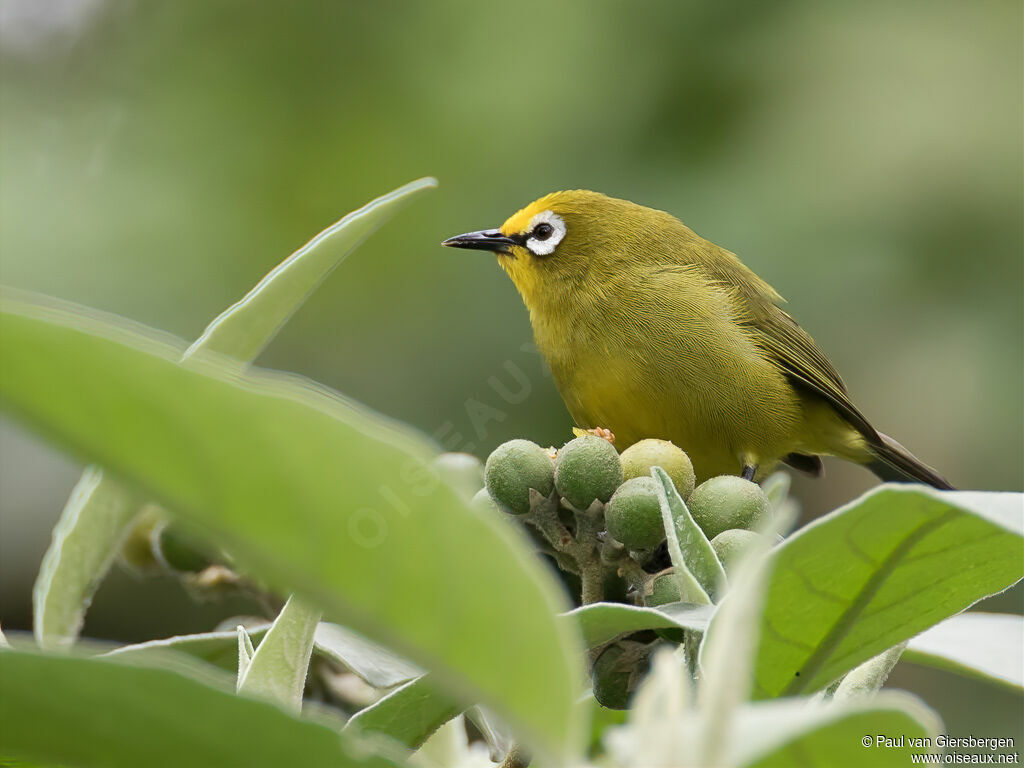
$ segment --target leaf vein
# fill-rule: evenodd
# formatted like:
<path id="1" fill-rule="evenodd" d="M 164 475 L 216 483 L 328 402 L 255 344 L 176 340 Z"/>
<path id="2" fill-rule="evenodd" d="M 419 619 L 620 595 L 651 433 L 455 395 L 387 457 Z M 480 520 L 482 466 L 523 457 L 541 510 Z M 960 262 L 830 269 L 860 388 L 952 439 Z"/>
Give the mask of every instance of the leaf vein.
<path id="1" fill-rule="evenodd" d="M 925 522 L 914 529 L 881 561 L 856 595 L 847 609 L 843 611 L 815 649 L 805 661 L 801 669 L 802 674 L 793 678 L 783 691 L 781 695 L 795 695 L 803 691 L 822 669 L 840 643 L 849 628 L 861 615 L 887 579 L 902 563 L 908 552 L 922 540 L 934 531 L 962 513 L 956 509 L 949 509 L 945 513 Z M 848 536 L 844 538 L 852 544 Z"/>

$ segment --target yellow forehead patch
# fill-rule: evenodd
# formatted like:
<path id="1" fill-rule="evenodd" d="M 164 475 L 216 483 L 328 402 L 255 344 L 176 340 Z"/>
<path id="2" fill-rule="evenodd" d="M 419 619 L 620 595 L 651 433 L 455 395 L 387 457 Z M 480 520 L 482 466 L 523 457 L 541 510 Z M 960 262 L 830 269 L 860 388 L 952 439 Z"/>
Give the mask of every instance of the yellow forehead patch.
<path id="1" fill-rule="evenodd" d="M 499 229 L 505 235 L 517 234 L 526 232 L 533 217 L 544 210 L 551 210 L 558 213 L 558 202 L 560 197 L 566 194 L 565 192 L 554 192 L 539 198 L 514 214 L 505 221 Z"/>

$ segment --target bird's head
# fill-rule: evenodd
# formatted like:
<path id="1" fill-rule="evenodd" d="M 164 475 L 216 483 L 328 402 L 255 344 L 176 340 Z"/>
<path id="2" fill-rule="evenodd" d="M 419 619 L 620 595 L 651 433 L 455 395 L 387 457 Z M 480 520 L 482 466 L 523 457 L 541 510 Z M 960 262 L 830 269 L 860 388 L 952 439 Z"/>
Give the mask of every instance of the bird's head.
<path id="1" fill-rule="evenodd" d="M 508 218 L 500 228 L 466 233 L 443 241 L 446 246 L 495 252 L 502 268 L 509 274 L 531 312 L 553 302 L 573 301 L 591 287 L 605 284 L 608 278 L 634 259 L 643 258 L 652 251 L 644 245 L 653 233 L 665 230 L 662 216 L 679 224 L 667 214 L 591 191 L 573 190 L 552 193 L 533 202 Z"/>

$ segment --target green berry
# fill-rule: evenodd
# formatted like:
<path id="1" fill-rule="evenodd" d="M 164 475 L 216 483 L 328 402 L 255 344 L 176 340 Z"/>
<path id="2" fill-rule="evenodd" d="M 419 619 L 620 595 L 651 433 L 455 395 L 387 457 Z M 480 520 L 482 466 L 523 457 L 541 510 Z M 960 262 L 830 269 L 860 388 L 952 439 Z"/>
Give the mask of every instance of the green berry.
<path id="1" fill-rule="evenodd" d="M 121 563 L 140 575 L 155 575 L 160 573 L 163 566 L 157 559 L 154 550 L 153 535 L 157 527 L 165 523 L 167 515 L 163 509 L 153 503 L 144 507 L 136 517 L 129 532 L 123 541 L 119 551 Z"/>
<path id="2" fill-rule="evenodd" d="M 651 549 L 661 543 L 666 537 L 658 497 L 658 482 L 651 477 L 637 477 L 624 482 L 612 496 L 605 510 L 606 527 L 609 534 L 630 549 L 636 550 Z"/>
<path id="3" fill-rule="evenodd" d="M 474 495 L 471 501 L 471 507 L 476 510 L 484 514 L 490 514 L 499 513 L 503 511 L 500 505 L 495 501 L 485 487 Z"/>
<path id="4" fill-rule="evenodd" d="M 185 573 L 198 573 L 212 564 L 212 559 L 195 543 L 195 539 L 182 531 L 178 526 L 171 524 L 164 524 L 155 529 L 152 536 L 154 552 L 157 558 L 168 570 Z"/>
<path id="5" fill-rule="evenodd" d="M 731 573 L 743 552 L 757 539 L 760 534 L 744 529 L 728 529 L 715 536 L 710 542 L 723 566 L 727 572 Z"/>
<path id="6" fill-rule="evenodd" d="M 617 451 L 607 440 L 590 434 L 572 439 L 559 451 L 555 461 L 554 478 L 555 487 L 561 497 L 578 509 L 585 510 L 596 500 L 607 502 L 623 480 L 623 472 Z"/>
<path id="7" fill-rule="evenodd" d="M 769 511 L 770 503 L 758 484 L 736 476 L 719 476 L 705 481 L 694 490 L 688 501 L 688 507 L 693 517 L 709 539 L 713 538 L 723 531 L 731 529 L 749 529 L 756 526 Z"/>
<path id="8" fill-rule="evenodd" d="M 650 645 L 630 640 L 624 640 L 613 644 L 604 649 L 594 662 L 592 674 L 594 696 L 602 706 L 612 709 L 626 709 L 633 691 L 649 667 Z"/>
<path id="9" fill-rule="evenodd" d="M 632 445 L 620 455 L 624 479 L 650 476 L 652 467 L 659 466 L 667 473 L 681 497 L 686 500 L 694 489 L 696 480 L 692 463 L 686 453 L 669 441 L 654 439 L 645 439 Z"/>
<path id="10" fill-rule="evenodd" d="M 530 510 L 530 488 L 545 496 L 550 495 L 553 489 L 554 468 L 552 458 L 547 451 L 531 441 L 520 439 L 514 439 L 501 445 L 488 457 L 484 471 L 485 485 L 492 498 L 514 514 L 523 514 Z"/>
<path id="11" fill-rule="evenodd" d="M 451 453 L 442 453 L 435 458 L 433 463 L 439 474 L 446 482 L 471 497 L 484 486 L 484 468 L 479 459 L 467 453 L 453 452 Z"/>
<path id="12" fill-rule="evenodd" d="M 674 574 L 674 569 L 670 567 L 656 574 L 652 575 L 648 582 L 649 594 L 644 595 L 644 602 L 646 606 L 657 606 L 682 600 L 679 585 Z"/>

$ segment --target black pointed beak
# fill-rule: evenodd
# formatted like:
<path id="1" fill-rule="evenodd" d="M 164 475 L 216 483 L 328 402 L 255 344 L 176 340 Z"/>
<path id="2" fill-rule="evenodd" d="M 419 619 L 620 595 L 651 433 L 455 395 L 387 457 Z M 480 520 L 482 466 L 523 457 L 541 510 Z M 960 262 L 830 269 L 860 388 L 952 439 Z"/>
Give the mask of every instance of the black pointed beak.
<path id="1" fill-rule="evenodd" d="M 442 242 L 442 245 L 451 247 L 509 253 L 511 252 L 511 246 L 517 243 L 515 239 L 502 233 L 498 230 L 483 230 L 464 234 L 452 237 Z"/>

